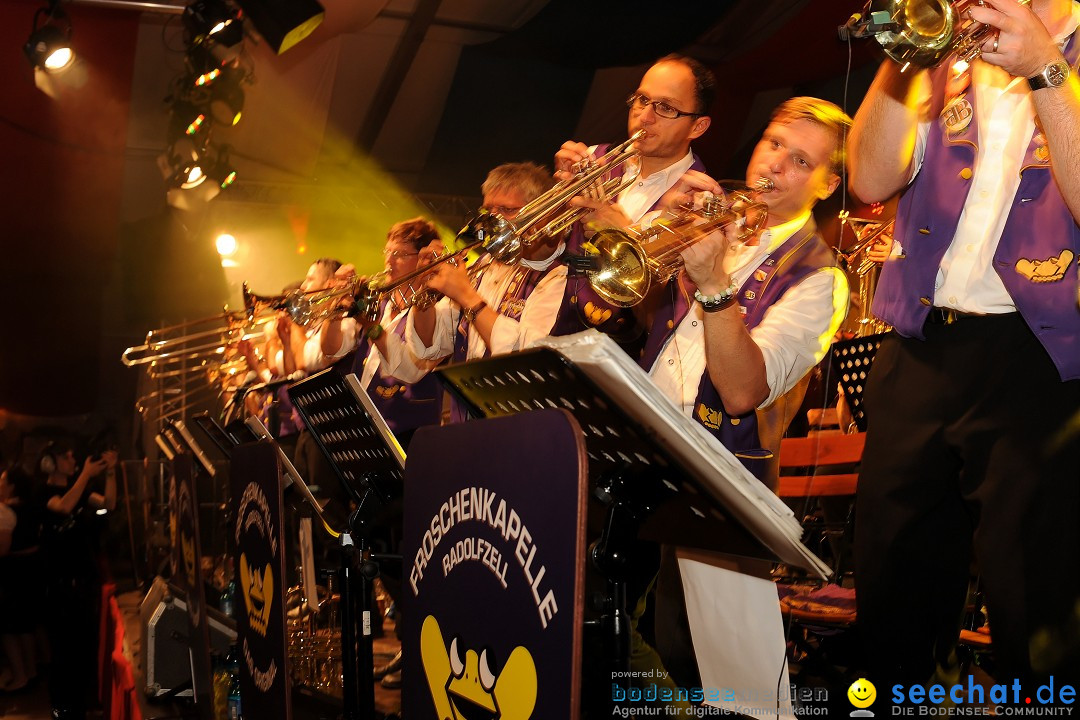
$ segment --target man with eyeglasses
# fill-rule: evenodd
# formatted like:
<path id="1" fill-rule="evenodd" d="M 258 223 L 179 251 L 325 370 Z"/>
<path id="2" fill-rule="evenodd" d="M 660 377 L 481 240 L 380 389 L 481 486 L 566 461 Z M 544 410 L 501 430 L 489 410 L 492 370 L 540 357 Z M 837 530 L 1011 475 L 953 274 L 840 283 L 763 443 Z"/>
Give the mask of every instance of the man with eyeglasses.
<path id="1" fill-rule="evenodd" d="M 471 276 L 461 263 L 443 263 L 434 272 L 426 284 L 446 297 L 428 310 L 415 309 L 410 314 L 407 334 L 412 352 L 423 361 L 434 362 L 450 355 L 455 362 L 507 353 L 524 348 L 537 339 L 550 335 L 563 300 L 567 271 L 560 257 L 565 246 L 561 237 L 547 237 L 524 248 L 520 259 L 512 263 L 493 261 L 480 269 L 478 278 Z M 552 186 L 552 175 L 544 168 L 532 163 L 509 163 L 498 166 L 490 172 L 482 186 L 484 207 L 512 220 L 522 207 Z M 455 419 L 462 418 L 455 405 Z M 482 256 L 478 262 L 487 263 Z"/>
<path id="2" fill-rule="evenodd" d="M 441 411 L 441 391 L 435 377 L 426 377 L 431 365 L 418 362 L 410 356 L 404 340 L 407 297 L 395 292 L 382 300 L 375 323 L 349 318 L 325 321 L 321 341 L 323 352 L 330 357 L 339 358 L 357 348 L 353 368 L 404 449 L 418 427 L 439 423 Z M 390 284 L 415 271 L 422 250 L 442 251 L 442 243 L 438 230 L 432 223 L 419 216 L 393 225 L 388 232 L 383 254 L 385 263 L 380 284 Z M 354 268 L 350 264 L 338 271 L 338 283 L 356 274 Z"/>
<path id="3" fill-rule="evenodd" d="M 641 155 L 615 171 L 620 174 L 637 172 L 637 179 L 622 191 L 614 202 L 605 202 L 584 194 L 571 200 L 571 204 L 591 210 L 572 230 L 567 243 L 568 258 L 579 255 L 586 238 L 595 228 L 608 227 L 624 228 L 642 221 L 649 213 L 658 211 L 661 199 L 684 175 L 694 176 L 704 172 L 704 164 L 691 150 L 691 143 L 709 128 L 711 121 L 707 114 L 715 96 L 715 77 L 709 69 L 693 58 L 672 54 L 659 59 L 643 76 L 637 89 L 627 98 L 629 136 L 643 129 L 645 136 L 634 145 Z M 632 342 L 641 332 L 633 312 L 612 306 L 597 295 L 580 274 L 568 280 L 565 301 L 553 334 L 564 335 L 594 326 L 622 341 Z M 555 155 L 556 179 L 571 179 L 576 168 L 605 154 L 608 145 L 589 146 L 568 140 Z M 640 348 L 627 346 L 628 352 L 636 353 Z"/>
<path id="4" fill-rule="evenodd" d="M 639 153 L 637 180 L 620 194 L 615 203 L 607 203 L 584 197 L 575 198 L 574 204 L 593 210 L 586 218 L 587 223 L 609 227 L 625 227 L 637 222 L 648 212 L 655 209 L 660 198 L 689 170 L 704 171 L 704 165 L 690 149 L 691 143 L 709 128 L 711 121 L 707 113 L 715 95 L 715 77 L 709 69 L 692 58 L 675 54 L 659 59 L 643 76 L 638 87 L 628 99 L 628 136 L 644 129 L 645 135 L 635 146 Z M 562 180 L 571 178 L 575 166 L 604 154 L 605 146 L 588 147 L 582 143 L 570 141 L 563 144 L 555 156 L 556 178 Z M 624 167 L 623 172 L 632 172 L 631 168 Z"/>

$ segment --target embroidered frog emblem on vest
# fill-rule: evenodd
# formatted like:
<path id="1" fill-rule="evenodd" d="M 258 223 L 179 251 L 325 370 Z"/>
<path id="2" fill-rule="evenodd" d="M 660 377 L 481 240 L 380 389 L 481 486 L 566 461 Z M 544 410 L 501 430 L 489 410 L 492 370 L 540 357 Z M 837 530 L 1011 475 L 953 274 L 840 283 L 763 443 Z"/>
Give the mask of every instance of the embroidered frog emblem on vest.
<path id="1" fill-rule="evenodd" d="M 611 318 L 612 310 L 598 307 L 590 301 L 585 304 L 584 311 L 585 317 L 590 325 L 599 326 Z"/>
<path id="2" fill-rule="evenodd" d="M 697 406 L 697 414 L 704 426 L 713 429 L 718 429 L 722 421 L 723 417 L 722 413 L 718 410 L 711 409 L 702 403 Z"/>
<path id="3" fill-rule="evenodd" d="M 1074 254 L 1070 249 L 1065 249 L 1056 257 L 1051 257 L 1045 260 L 1031 260 L 1024 258 L 1019 259 L 1015 265 L 1016 271 L 1034 283 L 1046 283 L 1060 281 L 1074 258 Z"/>

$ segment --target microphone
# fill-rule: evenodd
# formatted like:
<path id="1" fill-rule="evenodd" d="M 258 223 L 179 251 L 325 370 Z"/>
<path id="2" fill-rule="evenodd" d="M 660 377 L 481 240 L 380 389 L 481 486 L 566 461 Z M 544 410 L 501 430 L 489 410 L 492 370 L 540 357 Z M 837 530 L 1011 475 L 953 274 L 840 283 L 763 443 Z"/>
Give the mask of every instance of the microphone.
<path id="1" fill-rule="evenodd" d="M 897 32 L 900 28 L 898 24 L 892 21 L 890 14 L 884 11 L 857 13 L 853 14 L 844 25 L 838 26 L 838 36 L 841 41 L 847 41 L 851 39 L 860 39 L 876 35 L 883 32 Z"/>

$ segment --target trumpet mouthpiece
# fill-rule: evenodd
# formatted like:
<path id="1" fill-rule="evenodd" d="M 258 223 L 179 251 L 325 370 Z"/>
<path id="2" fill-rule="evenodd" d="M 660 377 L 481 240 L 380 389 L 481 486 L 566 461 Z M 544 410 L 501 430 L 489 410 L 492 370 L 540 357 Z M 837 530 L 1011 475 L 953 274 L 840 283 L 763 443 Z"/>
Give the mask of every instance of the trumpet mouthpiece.
<path id="1" fill-rule="evenodd" d="M 770 179 L 762 177 L 756 181 L 751 189 L 757 192 L 768 192 L 775 189 L 775 183 Z"/>

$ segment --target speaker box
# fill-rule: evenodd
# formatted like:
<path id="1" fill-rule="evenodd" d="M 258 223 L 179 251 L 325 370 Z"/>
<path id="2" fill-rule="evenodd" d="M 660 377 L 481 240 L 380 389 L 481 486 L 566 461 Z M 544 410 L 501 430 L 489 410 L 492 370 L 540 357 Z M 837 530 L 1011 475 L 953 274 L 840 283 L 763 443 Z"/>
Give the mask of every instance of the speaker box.
<path id="1" fill-rule="evenodd" d="M 237 0 L 237 3 L 265 41 L 279 54 L 284 52 L 308 36 L 324 20 L 325 10 L 317 0 Z"/>
<path id="2" fill-rule="evenodd" d="M 171 695 L 191 698 L 191 665 L 189 652 L 187 608 L 183 592 L 159 577 L 155 578 L 140 606 L 140 618 L 143 631 L 143 672 L 146 682 L 145 693 L 150 698 Z M 211 608 L 207 607 L 211 652 L 225 655 L 237 638 L 235 623 L 231 618 Z"/>

